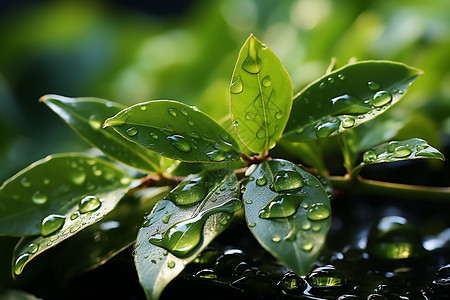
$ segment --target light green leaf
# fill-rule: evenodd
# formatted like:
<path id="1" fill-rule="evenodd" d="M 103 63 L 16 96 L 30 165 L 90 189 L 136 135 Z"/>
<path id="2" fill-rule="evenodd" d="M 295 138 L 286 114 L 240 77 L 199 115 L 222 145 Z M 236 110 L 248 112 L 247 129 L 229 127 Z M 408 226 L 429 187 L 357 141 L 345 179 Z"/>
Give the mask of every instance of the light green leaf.
<path id="1" fill-rule="evenodd" d="M 413 159 L 425 158 L 445 160 L 443 154 L 433 147 L 427 144 L 427 141 L 417 138 L 401 141 L 392 141 L 380 145 L 363 153 L 363 161 L 352 171 L 354 172 L 366 165 L 379 163 L 399 161 Z"/>
<path id="2" fill-rule="evenodd" d="M 256 153 L 261 153 L 274 147 L 283 130 L 286 125 L 292 105 L 292 82 L 287 72 L 272 50 L 251 35 L 241 49 L 233 74 L 230 90 L 230 97 L 231 101 L 230 110 L 235 129 L 240 138 L 249 150 Z"/>
<path id="3" fill-rule="evenodd" d="M 329 228 L 331 217 L 330 203 L 326 192 L 317 178 L 288 161 L 278 159 L 265 161 L 259 165 L 249 178 L 243 198 L 248 226 L 255 237 L 264 248 L 299 275 L 307 274 L 318 256 L 323 245 Z"/>
<path id="4" fill-rule="evenodd" d="M 301 141 L 332 136 L 371 120 L 381 114 L 401 99 L 409 87 L 422 72 L 418 69 L 412 68 L 400 63 L 385 61 L 365 61 L 348 65 L 322 77 L 308 86 L 294 97 L 293 105 L 290 117 L 282 138 L 291 141 Z"/>
<path id="5" fill-rule="evenodd" d="M 126 173 L 112 164 L 104 160 L 74 153 L 49 156 L 32 164 L 4 182 L 0 189 L 0 234 L 20 236 L 41 234 L 42 230 L 41 224 L 48 215 L 60 215 L 65 218 L 64 227 L 60 231 L 66 235 L 70 225 L 75 221 L 83 221 L 86 225 L 80 225 L 80 229 L 97 221 L 112 209 L 129 188 L 131 179 Z M 82 214 L 75 220 L 70 220 L 71 216 L 79 210 L 79 202 L 87 196 L 97 197 L 102 203 L 93 215 L 89 213 Z M 92 208 L 89 203 L 94 204 L 95 200 L 82 206 L 86 209 Z"/>
<path id="6" fill-rule="evenodd" d="M 110 126 L 125 138 L 149 150 L 173 159 L 192 162 L 225 163 L 240 160 L 240 153 L 236 141 L 218 124 L 208 116 L 200 111 L 195 107 L 186 105 L 180 102 L 165 100 L 157 100 L 138 104 L 125 109 L 113 117 L 106 120 L 104 127 Z"/>
<path id="7" fill-rule="evenodd" d="M 113 159 L 143 171 L 153 173 L 161 170 L 162 157 L 154 153 L 148 151 L 127 140 L 121 138 L 116 134 L 112 128 L 101 128 L 104 121 L 108 118 L 116 114 L 126 107 L 123 105 L 109 101 L 97 98 L 71 98 L 55 95 L 46 95 L 39 99 L 52 109 L 56 113 L 73 129 L 84 139 L 93 146 L 99 149 L 108 156 Z"/>
<path id="8" fill-rule="evenodd" d="M 157 299 L 167 284 L 182 271 L 187 264 L 196 258 L 201 251 L 219 234 L 228 226 L 235 211 L 242 207 L 241 201 L 237 197 L 239 193 L 239 184 L 236 177 L 232 171 L 223 170 L 215 172 L 209 172 L 189 176 L 164 199 L 158 203 L 145 221 L 143 227 L 139 233 L 137 241 L 135 261 L 140 280 L 148 299 Z"/>

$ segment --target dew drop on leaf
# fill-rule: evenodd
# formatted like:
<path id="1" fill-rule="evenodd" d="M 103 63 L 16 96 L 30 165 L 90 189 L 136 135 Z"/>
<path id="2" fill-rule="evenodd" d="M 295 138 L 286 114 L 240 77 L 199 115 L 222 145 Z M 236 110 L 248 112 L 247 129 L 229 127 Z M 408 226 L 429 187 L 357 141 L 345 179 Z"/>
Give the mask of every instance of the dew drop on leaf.
<path id="1" fill-rule="evenodd" d="M 333 267 L 329 266 L 319 267 L 315 269 L 308 275 L 306 279 L 311 286 L 316 287 L 329 287 L 327 288 L 336 287 L 340 287 L 346 284 L 346 278 L 339 272 Z"/>
<path id="2" fill-rule="evenodd" d="M 152 132 L 151 134 L 150 132 L 150 136 L 155 140 L 159 139 L 158 138 L 158 135 L 156 133 Z"/>
<path id="3" fill-rule="evenodd" d="M 102 202 L 98 197 L 94 196 L 87 196 L 83 198 L 82 198 L 79 203 L 79 209 L 80 213 L 84 214 L 92 212 L 98 209 L 102 204 Z"/>
<path id="4" fill-rule="evenodd" d="M 141 103 L 140 105 L 139 103 L 139 108 L 143 111 L 145 111 L 147 108 L 147 104 L 143 103 Z"/>
<path id="5" fill-rule="evenodd" d="M 167 266 L 170 268 L 174 268 L 176 264 L 175 263 L 174 261 L 168 261 Z M 156 264 L 156 261 L 155 262 Z"/>
<path id="6" fill-rule="evenodd" d="M 268 75 L 264 77 L 262 81 L 262 85 L 265 87 L 270 87 L 272 82 L 271 83 L 271 79 L 270 75 Z"/>
<path id="7" fill-rule="evenodd" d="M 273 242 L 277 243 L 281 241 L 281 239 L 280 235 L 276 234 L 275 233 L 272 237 L 272 242 Z"/>
<path id="8" fill-rule="evenodd" d="M 21 185 L 25 188 L 27 188 L 31 187 L 31 182 L 25 177 L 23 177 L 20 181 Z"/>
<path id="9" fill-rule="evenodd" d="M 251 74 L 257 74 L 260 72 L 262 63 L 261 60 L 258 55 L 257 51 L 256 38 L 252 37 L 249 40 L 248 55 L 247 57 L 242 64 L 242 69 Z"/>
<path id="10" fill-rule="evenodd" d="M 245 115 L 245 119 L 248 120 L 253 120 L 255 117 L 255 113 L 253 112 L 247 112 Z"/>
<path id="11" fill-rule="evenodd" d="M 36 191 L 32 196 L 32 201 L 34 204 L 41 205 L 45 204 L 47 202 L 48 198 L 46 194 L 40 191 Z"/>
<path id="12" fill-rule="evenodd" d="M 23 269 L 23 268 L 31 256 L 29 253 L 25 253 L 21 255 L 15 260 L 14 267 L 13 267 L 15 276 L 16 275 L 20 275 L 22 273 Z"/>
<path id="13" fill-rule="evenodd" d="M 207 155 L 211 161 L 220 162 L 225 160 L 227 156 L 226 155 L 224 152 L 218 150 L 214 150 L 212 151 L 207 153 Z"/>
<path id="14" fill-rule="evenodd" d="M 102 124 L 101 123 L 97 118 L 95 115 L 91 115 L 88 121 L 88 122 L 92 129 L 96 130 L 100 129 Z"/>
<path id="15" fill-rule="evenodd" d="M 181 107 L 179 110 L 182 115 L 187 116 L 188 116 L 188 113 L 185 108 Z"/>
<path id="16" fill-rule="evenodd" d="M 203 180 L 199 179 L 194 179 L 189 181 L 185 181 L 181 183 L 168 195 L 168 199 L 172 201 L 175 204 L 179 206 L 188 205 L 192 205 L 202 200 L 206 197 L 208 190 Z"/>
<path id="17" fill-rule="evenodd" d="M 372 105 L 376 107 L 380 107 L 385 105 L 389 103 L 392 99 L 392 95 L 388 92 L 384 91 L 379 91 L 373 96 Z"/>
<path id="18" fill-rule="evenodd" d="M 33 254 L 37 252 L 39 247 L 37 244 L 31 243 L 28 247 L 28 253 Z"/>
<path id="19" fill-rule="evenodd" d="M 41 224 L 41 235 L 45 237 L 51 235 L 57 231 L 61 228 L 62 228 L 65 223 L 66 216 L 56 214 L 52 214 L 44 218 Z"/>
<path id="20" fill-rule="evenodd" d="M 302 237 L 300 241 L 300 246 L 303 251 L 308 252 L 309 252 L 313 249 L 314 245 L 314 240 L 310 238 L 306 237 Z"/>
<path id="21" fill-rule="evenodd" d="M 264 208 L 259 211 L 258 216 L 263 219 L 267 219 L 288 217 L 293 215 L 296 213 L 299 206 L 303 199 L 303 196 L 294 194 L 281 194 L 283 195 L 278 195 L 267 204 Z"/>
<path id="22" fill-rule="evenodd" d="M 170 115 L 174 117 L 178 116 L 177 115 L 176 110 L 173 108 L 172 108 L 168 109 L 169 116 Z"/>
<path id="23" fill-rule="evenodd" d="M 351 117 L 347 117 L 342 120 L 341 124 L 343 128 L 350 128 L 354 126 L 355 124 L 355 119 Z"/>
<path id="24" fill-rule="evenodd" d="M 243 83 L 241 77 L 238 75 L 237 77 L 233 78 L 232 83 L 230 87 L 230 92 L 234 94 L 238 94 L 242 92 L 243 90 Z"/>
<path id="25" fill-rule="evenodd" d="M 172 145 L 173 146 L 180 151 L 185 153 L 190 152 L 192 148 L 190 143 L 184 137 L 180 135 L 171 135 L 173 136 L 168 136 L 167 139 Z"/>
<path id="26" fill-rule="evenodd" d="M 276 172 L 273 178 L 273 182 L 270 186 L 271 190 L 278 192 L 287 192 L 301 189 L 304 185 L 304 181 L 301 175 L 297 172 L 293 170 L 281 170 Z"/>
<path id="27" fill-rule="evenodd" d="M 277 119 L 281 119 L 283 115 L 282 111 L 280 110 L 278 110 L 275 114 L 275 118 Z"/>
<path id="28" fill-rule="evenodd" d="M 339 128 L 340 122 L 336 121 L 332 121 L 334 122 L 329 122 L 321 123 L 316 129 L 316 136 L 319 138 L 324 138 L 329 136 L 335 131 Z"/>
<path id="29" fill-rule="evenodd" d="M 71 172 L 70 177 L 71 181 L 76 185 L 81 185 L 85 182 L 86 178 L 86 174 L 84 171 L 80 170 L 76 170 Z"/>
<path id="30" fill-rule="evenodd" d="M 395 148 L 393 152 L 393 156 L 396 158 L 403 158 L 408 156 L 412 153 L 410 149 L 405 146 L 399 146 Z"/>
<path id="31" fill-rule="evenodd" d="M 126 134 L 131 137 L 135 136 L 138 132 L 138 131 L 135 127 L 131 127 L 126 130 Z"/>
<path id="32" fill-rule="evenodd" d="M 367 84 L 369 89 L 373 91 L 375 91 L 379 89 L 380 89 L 381 85 L 380 87 L 380 84 L 374 81 L 369 81 Z"/>
<path id="33" fill-rule="evenodd" d="M 343 80 L 345 79 L 345 75 L 341 74 L 339 74 L 337 75 L 338 79 Z"/>
<path id="34" fill-rule="evenodd" d="M 174 132 L 174 130 L 172 126 L 170 125 L 166 125 L 160 130 L 164 133 L 168 135 Z"/>
<path id="35" fill-rule="evenodd" d="M 267 180 L 265 176 L 263 175 L 259 177 L 256 181 L 256 185 L 260 186 L 264 186 L 267 182 Z"/>
<path id="36" fill-rule="evenodd" d="M 313 204 L 308 211 L 307 214 L 308 219 L 315 221 L 322 220 L 328 218 L 330 215 L 330 211 L 328 207 L 323 204 L 319 204 L 321 203 L 317 204 Z"/>
<path id="37" fill-rule="evenodd" d="M 370 150 L 366 151 L 363 155 L 363 161 L 366 163 L 372 162 L 376 160 L 377 158 L 377 156 L 374 151 Z"/>
<path id="38" fill-rule="evenodd" d="M 188 125 L 193 126 L 194 124 L 193 120 L 189 119 L 188 118 L 187 123 Z"/>

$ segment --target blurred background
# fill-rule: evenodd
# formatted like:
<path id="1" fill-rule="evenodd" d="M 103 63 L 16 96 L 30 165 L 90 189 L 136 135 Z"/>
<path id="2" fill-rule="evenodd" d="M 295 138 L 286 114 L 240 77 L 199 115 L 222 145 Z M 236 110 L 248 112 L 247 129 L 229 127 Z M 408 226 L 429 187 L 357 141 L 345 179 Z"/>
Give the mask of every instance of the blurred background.
<path id="1" fill-rule="evenodd" d="M 129 105 L 152 99 L 172 99 L 195 105 L 218 120 L 228 114 L 228 87 L 239 49 L 249 34 L 253 33 L 278 55 L 291 76 L 295 93 L 311 81 L 324 74 L 333 57 L 339 67 L 351 60 L 383 59 L 399 61 L 424 70 L 425 74 L 416 81 L 403 102 L 393 108 L 390 114 L 403 123 L 397 135 L 405 138 L 422 137 L 438 149 L 448 144 L 450 127 L 450 0 L 388 0 L 370 1 L 348 0 L 145 0 L 110 1 L 84 0 L 0 0 L 0 183 L 28 164 L 49 154 L 87 149 L 88 145 L 43 104 L 38 102 L 40 96 L 51 93 L 72 97 L 95 96 Z"/>

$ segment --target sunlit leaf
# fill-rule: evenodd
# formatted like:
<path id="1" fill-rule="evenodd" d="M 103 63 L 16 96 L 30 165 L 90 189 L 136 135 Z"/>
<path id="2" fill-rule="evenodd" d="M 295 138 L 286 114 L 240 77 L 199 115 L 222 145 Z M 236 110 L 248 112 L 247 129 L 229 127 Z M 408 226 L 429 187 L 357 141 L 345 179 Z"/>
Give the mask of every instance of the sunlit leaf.
<path id="1" fill-rule="evenodd" d="M 331 217 L 330 203 L 326 192 L 317 178 L 287 160 L 269 160 L 260 164 L 254 172 L 250 175 L 243 198 L 248 226 L 255 237 L 262 246 L 273 255 L 279 259 L 288 267 L 299 275 L 307 274 L 318 256 L 323 245 L 329 228 Z"/>
<path id="2" fill-rule="evenodd" d="M 287 122 L 292 104 L 292 83 L 287 72 L 272 50 L 251 35 L 247 40 L 241 50 L 233 74 L 230 90 L 230 97 L 231 101 L 230 110 L 234 126 L 241 140 L 252 152 L 259 153 L 274 147 Z"/>
<path id="3" fill-rule="evenodd" d="M 135 261 L 141 283 L 149 299 L 157 299 L 167 284 L 183 270 L 188 263 L 195 259 L 200 252 L 219 234 L 227 227 L 235 211 L 242 207 L 241 201 L 237 198 L 239 191 L 239 185 L 236 177 L 232 171 L 222 171 L 203 173 L 189 176 L 164 199 L 159 202 L 145 221 L 143 227 L 140 231 L 137 240 Z"/>
<path id="4" fill-rule="evenodd" d="M 149 150 L 173 159 L 192 162 L 225 163 L 240 160 L 240 153 L 237 145 L 233 138 L 218 124 L 208 116 L 200 111 L 195 107 L 189 106 L 179 102 L 166 100 L 157 100 L 138 104 L 125 109 L 105 121 L 104 127 L 110 126 L 125 138 Z"/>
<path id="5" fill-rule="evenodd" d="M 116 134 L 112 128 L 101 128 L 104 121 L 108 118 L 116 114 L 126 107 L 123 105 L 109 101 L 97 98 L 71 98 L 55 95 L 46 95 L 39 99 L 52 109 L 56 113 L 83 138 L 93 146 L 99 149 L 109 157 L 145 172 L 156 172 L 161 170 L 161 156 L 146 150 L 127 140 L 121 138 Z"/>
<path id="6" fill-rule="evenodd" d="M 385 61 L 366 61 L 348 65 L 322 77 L 308 86 L 294 97 L 293 105 L 290 117 L 282 138 L 291 141 L 301 141 L 332 136 L 371 120 L 381 114 L 401 99 L 409 87 L 422 72 L 418 69 L 412 68 L 400 63 Z"/>

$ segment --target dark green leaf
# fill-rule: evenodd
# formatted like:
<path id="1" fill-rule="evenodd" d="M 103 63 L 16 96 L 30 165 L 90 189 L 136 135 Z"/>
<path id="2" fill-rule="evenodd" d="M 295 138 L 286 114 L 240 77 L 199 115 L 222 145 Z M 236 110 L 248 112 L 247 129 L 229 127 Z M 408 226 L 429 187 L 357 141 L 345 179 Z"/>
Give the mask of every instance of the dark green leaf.
<path id="1" fill-rule="evenodd" d="M 216 172 L 208 172 L 189 176 L 163 200 L 159 202 L 148 217 L 138 235 L 135 260 L 141 283 L 149 299 L 157 299 L 167 284 L 183 270 L 186 265 L 190 262 L 219 234 L 227 227 L 235 211 L 241 208 L 241 202 L 237 197 L 239 193 L 239 184 L 236 177 L 232 171 L 221 170 Z"/>
<path id="2" fill-rule="evenodd" d="M 259 153 L 274 147 L 287 122 L 292 103 L 292 86 L 291 79 L 281 63 L 272 50 L 251 35 L 241 49 L 233 74 L 232 82 L 230 88 L 230 95 L 231 103 L 230 108 L 233 124 L 241 140 L 252 152 Z"/>
<path id="3" fill-rule="evenodd" d="M 22 235 L 36 235 L 41 233 L 43 219 L 52 214 L 61 215 L 66 218 L 62 232 L 66 233 L 72 223 L 70 216 L 78 210 L 79 202 L 87 196 L 94 196 L 104 201 L 94 214 L 84 213 L 74 221 L 83 221 L 87 225 L 97 221 L 114 207 L 119 199 L 123 196 L 130 186 L 131 179 L 126 173 L 110 163 L 100 159 L 73 153 L 49 156 L 32 164 L 3 183 L 0 189 L 0 234 L 21 236 Z"/>
<path id="4" fill-rule="evenodd" d="M 40 300 L 42 299 L 35 296 L 20 290 L 10 289 L 0 289 L 0 300 Z"/>
<path id="5" fill-rule="evenodd" d="M 156 154 L 148 151 L 127 140 L 121 138 L 116 134 L 112 128 L 101 128 L 104 121 L 108 118 L 116 114 L 126 107 L 123 105 L 102 99 L 94 98 L 71 98 L 55 95 L 46 95 L 40 99 L 56 113 L 83 138 L 93 146 L 98 148 L 104 153 L 111 158 L 145 172 L 156 172 L 162 169 L 161 166 L 163 158 Z"/>
<path id="6" fill-rule="evenodd" d="M 282 138 L 291 141 L 301 141 L 332 136 L 359 125 L 372 119 L 381 114 L 401 99 L 409 87 L 422 72 L 417 69 L 409 67 L 403 64 L 387 61 L 366 61 L 348 65 L 322 77 L 308 86 L 294 97 L 293 106 L 289 120 Z"/>
<path id="7" fill-rule="evenodd" d="M 319 145 L 311 142 L 305 142 L 295 143 L 283 141 L 277 142 L 286 153 L 294 157 L 299 159 L 306 164 L 315 168 L 320 172 L 324 171 L 326 169 L 323 157 Z"/>
<path id="8" fill-rule="evenodd" d="M 157 100 L 138 104 L 125 109 L 105 122 L 104 127 L 110 126 L 125 138 L 149 150 L 174 159 L 192 162 L 225 163 L 240 160 L 240 153 L 237 144 L 231 136 L 216 122 L 193 106 L 188 106 L 180 102 L 164 100 Z"/>
<path id="9" fill-rule="evenodd" d="M 250 230 L 262 246 L 273 255 L 279 259 L 288 267 L 299 275 L 307 274 L 318 256 L 324 243 L 331 219 L 331 212 L 329 200 L 326 192 L 317 178 L 287 160 L 269 160 L 260 164 L 250 176 L 243 198 L 246 217 Z"/>
<path id="10" fill-rule="evenodd" d="M 433 147 L 427 144 L 427 141 L 417 138 L 401 141 L 392 141 L 380 145 L 363 153 L 363 161 L 354 170 L 354 171 L 359 169 L 366 165 L 379 163 L 390 162 L 412 159 L 427 158 L 445 160 L 443 154 Z"/>

